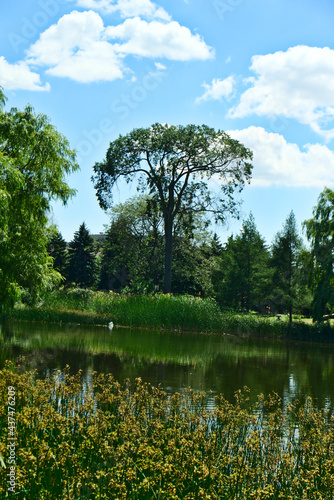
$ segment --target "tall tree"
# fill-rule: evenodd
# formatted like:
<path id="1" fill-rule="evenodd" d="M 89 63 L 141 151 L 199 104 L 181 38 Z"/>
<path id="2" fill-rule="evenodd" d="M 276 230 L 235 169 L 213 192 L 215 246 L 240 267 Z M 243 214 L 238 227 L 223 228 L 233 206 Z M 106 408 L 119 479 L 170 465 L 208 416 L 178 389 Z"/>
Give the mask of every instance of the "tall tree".
<path id="1" fill-rule="evenodd" d="M 172 126 L 154 123 L 150 128 L 134 130 L 125 136 L 121 136 L 111 143 L 104 162 L 96 163 L 94 167 L 95 174 L 92 178 L 99 202 L 103 209 L 108 209 L 112 204 L 112 188 L 122 176 L 128 182 L 138 180 L 139 189 L 150 194 L 152 201 L 162 212 L 164 221 L 165 261 L 164 292 L 169 294 L 171 287 L 173 227 L 177 216 L 208 212 L 214 214 L 216 220 L 223 221 L 227 213 L 237 213 L 237 203 L 234 198 L 235 191 L 241 191 L 246 183 L 250 180 L 252 167 L 249 162 L 252 158 L 252 153 L 237 141 L 232 139 L 224 132 L 215 130 L 204 125 Z M 214 177 L 221 186 L 221 195 L 218 199 L 211 193 L 205 181 Z"/>
<path id="2" fill-rule="evenodd" d="M 75 194 L 75 190 L 70 189 L 65 180 L 66 175 L 79 168 L 75 161 L 75 152 L 70 149 L 67 139 L 52 125 L 44 114 L 36 114 L 29 105 L 22 112 L 14 108 L 7 112 L 2 109 L 5 98 L 0 90 L 0 305 L 10 308 L 20 295 L 20 290 L 25 289 L 34 301 L 42 289 L 50 285 L 59 275 L 53 270 L 52 261 L 48 255 L 46 248 L 48 237 L 47 233 L 48 213 L 51 201 L 59 199 L 65 204 L 71 196 Z"/>
<path id="3" fill-rule="evenodd" d="M 313 210 L 313 218 L 306 220 L 303 224 L 306 230 L 307 237 L 311 244 L 311 252 L 312 258 L 311 262 L 312 284 L 314 295 L 312 316 L 314 321 L 318 321 L 322 320 L 325 313 L 332 313 L 334 302 L 334 192 L 326 187 L 319 196 L 317 205 Z"/>
<path id="4" fill-rule="evenodd" d="M 292 316 L 293 308 L 298 296 L 299 258 L 301 252 L 303 248 L 302 240 L 298 233 L 295 216 L 292 210 L 287 218 L 282 231 L 277 233 L 272 244 L 271 254 L 272 252 L 271 263 L 274 270 L 273 280 L 274 290 L 277 295 L 276 299 L 280 302 L 282 307 L 288 310 L 290 322 L 292 322 Z"/>
<path id="5" fill-rule="evenodd" d="M 94 244 L 94 240 L 83 222 L 75 233 L 72 241 L 70 242 L 68 250 L 69 255 L 68 266 L 68 280 L 82 287 L 89 287 L 93 285 L 95 281 L 95 265 Z"/>
<path id="6" fill-rule="evenodd" d="M 235 237 L 231 236 L 217 261 L 218 265 L 213 270 L 213 279 L 217 300 L 225 307 L 241 308 L 247 310 L 268 298 L 269 292 L 271 274 L 268 266 L 269 258 L 269 252 L 263 239 L 257 229 L 253 215 L 251 213 L 249 218 L 243 222 L 241 233 Z"/>

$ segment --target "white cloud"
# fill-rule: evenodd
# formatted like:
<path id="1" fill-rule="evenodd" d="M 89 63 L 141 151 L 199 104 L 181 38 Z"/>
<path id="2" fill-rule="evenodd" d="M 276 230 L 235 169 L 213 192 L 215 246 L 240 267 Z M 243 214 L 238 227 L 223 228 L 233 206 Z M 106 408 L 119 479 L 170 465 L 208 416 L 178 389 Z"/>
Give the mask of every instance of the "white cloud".
<path id="1" fill-rule="evenodd" d="M 221 79 L 213 79 L 211 85 L 204 83 L 202 85 L 205 89 L 204 94 L 200 97 L 197 98 L 195 102 L 198 103 L 203 101 L 216 100 L 220 101 L 224 98 L 228 98 L 232 95 L 234 87 L 234 80 L 233 75 L 223 80 Z"/>
<path id="2" fill-rule="evenodd" d="M 91 11 L 81 13 L 75 11 L 62 17 L 57 24 L 53 25 L 41 34 L 39 40 L 28 50 L 28 61 L 32 64 L 51 67 L 45 72 L 56 76 L 67 77 L 79 82 L 88 82 L 104 80 L 110 81 L 123 77 L 123 69 L 122 59 L 116 54 L 113 46 L 104 39 L 104 27 L 102 19 L 98 14 Z"/>
<path id="3" fill-rule="evenodd" d="M 106 35 L 111 39 L 125 40 L 124 44 L 117 44 L 117 50 L 124 55 L 129 54 L 147 57 L 164 57 L 168 59 L 181 61 L 196 60 L 205 60 L 213 57 L 213 51 L 201 38 L 198 34 L 193 35 L 189 29 L 174 21 L 167 23 L 162 23 L 158 21 L 147 22 L 137 17 L 132 19 L 127 19 L 122 25 L 106 27 Z"/>
<path id="4" fill-rule="evenodd" d="M 296 119 L 301 123 L 309 125 L 316 132 L 329 139 L 334 137 L 334 130 L 332 121 L 334 120 L 334 51 L 326 47 L 322 48 L 303 46 L 290 47 L 285 53 L 281 51 L 271 54 L 253 56 L 250 68 L 258 76 L 247 79 L 251 86 L 241 96 L 239 104 L 230 110 L 230 117 L 244 117 L 253 113 L 262 116 L 283 116 Z"/>
<path id="5" fill-rule="evenodd" d="M 277 133 L 270 133 L 266 131 L 261 127 L 255 127 L 254 126 L 241 130 L 232 130 L 227 133 L 242 143 L 254 152 L 253 165 L 254 165 L 251 185 L 256 186 L 264 186 L 277 185 L 301 187 L 320 187 L 334 185 L 334 152 L 330 150 L 327 146 L 319 144 L 306 144 L 301 150 L 297 144 L 286 142 L 283 136 Z"/>
<path id="6" fill-rule="evenodd" d="M 112 81 L 123 77 L 125 73 L 130 71 L 123 63 L 125 56 L 131 54 L 147 57 L 163 57 L 176 60 L 206 59 L 212 56 L 212 51 L 198 35 L 192 35 L 189 29 L 175 22 L 165 23 L 158 21 L 147 22 L 137 18 L 129 19 L 117 26 L 105 27 L 102 19 L 98 13 L 91 11 L 80 12 L 74 11 L 69 14 L 65 15 L 55 24 L 51 26 L 41 34 L 39 38 L 27 51 L 27 62 L 36 66 L 47 66 L 46 73 L 54 76 L 67 77 L 78 82 L 86 83 L 96 81 Z M 162 63 L 156 63 L 162 68 Z M 117 43 L 124 40 L 126 43 Z"/>
<path id="7" fill-rule="evenodd" d="M 150 0 L 117 0 L 119 1 L 111 0 L 68 0 L 71 1 L 75 1 L 77 6 L 100 11 L 103 13 L 108 14 L 119 13 L 121 17 L 126 18 L 140 16 L 151 18 L 166 20 L 167 21 L 171 19 L 169 15 L 162 7 L 158 7 L 155 3 Z"/>
<path id="8" fill-rule="evenodd" d="M 157 70 L 165 70 L 167 69 L 166 66 L 158 62 L 156 62 L 154 63 Z"/>
<path id="9" fill-rule="evenodd" d="M 34 72 L 32 72 L 27 63 L 23 61 L 13 64 L 8 63 L 4 57 L 0 55 L 0 86 L 7 90 L 18 90 L 41 91 L 46 91 L 50 90 L 50 85 L 47 83 L 43 86 L 41 82 L 40 75 Z"/>

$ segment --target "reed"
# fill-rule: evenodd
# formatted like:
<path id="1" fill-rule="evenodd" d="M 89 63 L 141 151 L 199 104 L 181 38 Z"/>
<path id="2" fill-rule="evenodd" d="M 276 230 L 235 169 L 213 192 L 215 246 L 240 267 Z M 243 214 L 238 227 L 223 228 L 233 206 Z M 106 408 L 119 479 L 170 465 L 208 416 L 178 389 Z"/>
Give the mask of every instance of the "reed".
<path id="1" fill-rule="evenodd" d="M 45 381 L 35 380 L 33 373 L 18 374 L 9 363 L 0 373 L 0 433 L 6 437 L 7 423 L 6 403 L 8 386 L 14 386 L 16 391 L 16 420 L 17 424 L 16 473 L 17 488 L 15 498 L 26 500 L 47 500 L 108 499 L 238 499 L 325 499 L 334 499 L 334 419 L 330 412 L 317 409 L 310 398 L 302 405 L 296 401 L 286 406 L 275 393 L 265 399 L 260 395 L 254 404 L 249 403 L 249 391 L 245 389 L 236 393 L 234 403 L 230 403 L 221 396 L 217 398 L 214 410 L 206 408 L 207 395 L 189 390 L 169 396 L 160 388 L 153 387 L 137 379 L 133 386 L 128 382 L 121 386 L 111 375 L 94 375 L 92 386 L 83 384 L 80 373 L 73 376 L 67 370 L 63 378 L 59 372 Z M 7 498 L 6 469 L 0 466 L 0 497 Z M 0 442 L 0 452 L 6 465 L 9 454 L 4 438 Z"/>
<path id="2" fill-rule="evenodd" d="M 218 306 L 214 300 L 210 299 L 202 299 L 190 296 L 178 296 L 158 294 L 156 295 L 133 295 L 127 296 L 117 295 L 97 294 L 94 300 L 94 307 L 97 312 L 102 313 L 107 313 L 112 311 L 113 316 L 117 324 L 129 326 L 137 326 L 157 328 L 201 331 L 205 332 L 218 330 L 221 325 L 221 320 L 222 316 Z"/>

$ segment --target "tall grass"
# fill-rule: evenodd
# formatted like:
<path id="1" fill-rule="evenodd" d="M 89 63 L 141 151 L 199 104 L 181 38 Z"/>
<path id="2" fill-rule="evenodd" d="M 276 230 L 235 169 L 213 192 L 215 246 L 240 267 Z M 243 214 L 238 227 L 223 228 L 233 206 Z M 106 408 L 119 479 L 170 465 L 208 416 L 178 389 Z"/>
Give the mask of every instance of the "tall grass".
<path id="1" fill-rule="evenodd" d="M 214 331 L 220 329 L 222 316 L 218 306 L 214 300 L 210 299 L 202 299 L 189 296 L 176 296 L 159 294 L 146 296 L 142 295 L 126 296 L 116 295 L 111 297 L 105 294 L 97 294 L 94 300 L 94 307 L 97 313 L 105 313 L 112 311 L 116 323 L 131 326 L 139 326 L 159 328 L 189 330 L 208 331 Z"/>
<path id="2" fill-rule="evenodd" d="M 334 419 L 329 412 L 315 409 L 311 398 L 301 405 L 297 401 L 284 408 L 281 398 L 274 394 L 265 399 L 260 395 L 254 405 L 249 404 L 247 390 L 237 391 L 233 405 L 220 396 L 216 400 L 216 407 L 212 410 L 206 409 L 206 395 L 189 390 L 169 396 L 162 390 L 137 380 L 134 388 L 128 383 L 122 386 L 109 375 L 94 375 L 92 387 L 82 385 L 80 373 L 71 377 L 67 371 L 63 380 L 57 372 L 51 379 L 36 382 L 32 373 L 19 375 L 8 365 L 0 373 L 0 451 L 6 465 L 9 453 L 6 445 L 7 419 L 6 406 L 8 385 L 16 388 L 17 445 L 16 450 L 16 499 L 23 500 L 131 499 L 136 500 L 167 499 L 260 499 L 323 499 L 330 500 L 334 498 Z M 6 470 L 0 466 L 0 497 L 7 498 Z"/>
<path id="3" fill-rule="evenodd" d="M 118 325 L 128 326 L 198 331 L 211 332 L 220 330 L 222 319 L 222 314 L 216 302 L 212 299 L 202 299 L 189 296 L 178 296 L 158 294 L 154 295 L 123 295 L 111 293 L 95 292 L 87 290 L 73 290 L 65 292 L 56 291 L 47 295 L 37 308 L 17 308 L 12 314 L 12 318 L 48 321 L 60 321 L 72 320 L 75 322 L 82 318 L 84 322 L 88 322 L 90 317 L 92 323 L 96 324 L 100 320 L 104 325 L 111 321 Z"/>

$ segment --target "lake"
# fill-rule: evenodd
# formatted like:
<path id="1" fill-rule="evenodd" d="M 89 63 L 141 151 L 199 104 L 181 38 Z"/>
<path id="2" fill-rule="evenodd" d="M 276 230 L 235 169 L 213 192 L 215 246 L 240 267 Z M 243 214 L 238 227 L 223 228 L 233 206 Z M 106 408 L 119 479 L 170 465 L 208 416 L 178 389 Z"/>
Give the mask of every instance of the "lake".
<path id="1" fill-rule="evenodd" d="M 1 324 L 0 337 L 0 368 L 8 358 L 21 365 L 21 370 L 37 370 L 37 376 L 43 378 L 58 369 L 62 370 L 69 364 L 73 373 L 81 369 L 85 380 L 91 380 L 92 371 L 110 373 L 121 382 L 129 378 L 132 382 L 137 376 L 156 386 L 160 384 L 166 390 L 172 393 L 189 386 L 196 390 L 212 391 L 212 397 L 219 392 L 232 402 L 236 390 L 248 386 L 254 399 L 260 393 L 266 395 L 274 390 L 286 401 L 296 397 L 302 400 L 311 395 L 318 407 L 334 407 L 334 345 L 289 342 L 235 337 L 230 335 L 212 335 L 154 331 L 137 329 L 115 328 L 111 331 L 104 327 L 44 324 L 20 322 L 9 322 Z"/>

